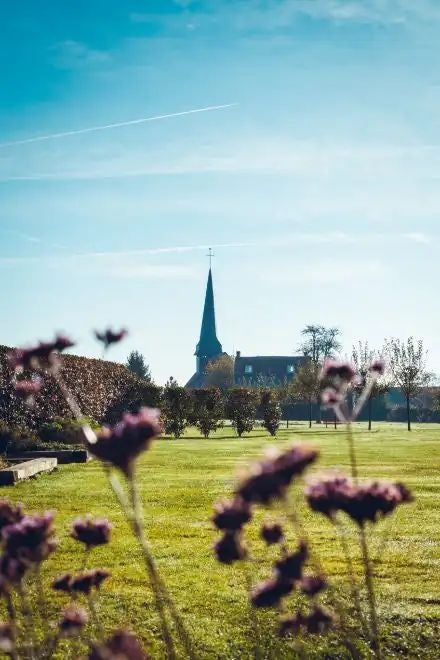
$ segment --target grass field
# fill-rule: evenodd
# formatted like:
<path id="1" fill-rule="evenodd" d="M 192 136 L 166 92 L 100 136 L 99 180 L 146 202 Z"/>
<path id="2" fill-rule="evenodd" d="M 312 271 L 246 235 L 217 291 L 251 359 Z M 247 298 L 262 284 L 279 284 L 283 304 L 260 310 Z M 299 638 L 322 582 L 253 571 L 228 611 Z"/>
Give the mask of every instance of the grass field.
<path id="1" fill-rule="evenodd" d="M 310 441 L 322 451 L 318 468 L 334 467 L 349 471 L 344 431 L 315 427 L 310 432 L 304 424 L 298 424 L 281 431 L 274 442 L 262 429 L 239 441 L 228 427 L 207 441 L 190 432 L 180 440 L 160 439 L 139 463 L 139 476 L 149 536 L 161 571 L 196 641 L 198 658 L 251 658 L 252 640 L 245 588 L 245 576 L 241 568 L 221 566 L 214 561 L 211 548 L 216 536 L 210 521 L 213 502 L 230 492 L 238 466 L 259 456 L 270 443 L 282 446 L 291 441 Z M 403 480 L 417 497 L 414 504 L 401 507 L 393 518 L 378 524 L 374 542 L 377 551 L 385 533 L 390 534 L 382 562 L 376 566 L 380 616 L 386 657 L 440 658 L 440 425 L 415 425 L 412 433 L 407 433 L 403 426 L 382 424 L 369 433 L 360 424 L 355 430 L 361 476 Z M 60 549 L 44 566 L 44 578 L 46 582 L 63 571 L 79 569 L 81 560 L 76 543 L 68 537 L 69 520 L 86 513 L 108 517 L 114 524 L 113 541 L 109 546 L 95 550 L 90 564 L 108 568 L 113 573 L 101 595 L 100 614 L 107 630 L 126 624 L 136 628 L 150 647 L 153 657 L 161 657 L 157 621 L 149 589 L 145 586 L 139 553 L 108 487 L 100 463 L 94 461 L 86 465 L 61 466 L 56 472 L 10 488 L 3 488 L 0 494 L 22 502 L 31 510 L 56 510 Z M 332 527 L 320 515 L 304 512 L 304 523 L 314 547 L 321 556 L 326 570 L 338 585 L 344 579 L 344 564 Z M 264 641 L 266 658 L 294 657 L 290 648 L 276 640 L 274 612 L 260 614 L 260 634 Z M 306 657 L 333 658 L 344 657 L 335 639 L 331 637 L 315 640 L 306 650 Z M 254 580 L 269 576 L 269 566 L 255 526 L 248 538 L 255 552 Z M 52 594 L 49 608 L 55 611 L 66 599 L 62 595 Z M 296 543 L 293 529 L 289 538 Z"/>

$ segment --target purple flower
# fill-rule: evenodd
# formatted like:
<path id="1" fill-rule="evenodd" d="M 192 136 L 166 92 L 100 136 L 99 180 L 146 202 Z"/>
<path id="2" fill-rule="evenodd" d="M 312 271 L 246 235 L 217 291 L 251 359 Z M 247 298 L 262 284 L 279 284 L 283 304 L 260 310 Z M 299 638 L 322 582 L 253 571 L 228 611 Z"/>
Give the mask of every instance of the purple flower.
<path id="1" fill-rule="evenodd" d="M 321 393 L 321 401 L 322 405 L 329 408 L 336 407 L 340 406 L 344 401 L 344 397 L 339 391 L 332 387 L 326 387 Z"/>
<path id="2" fill-rule="evenodd" d="M 21 582 L 27 570 L 28 566 L 21 561 L 15 558 L 10 557 L 6 553 L 2 558 L 0 562 L 0 573 L 7 582 L 12 585 L 19 585 Z"/>
<path id="3" fill-rule="evenodd" d="M 277 561 L 275 565 L 278 574 L 284 581 L 295 581 L 301 579 L 303 566 L 308 557 L 308 551 L 307 544 L 303 541 L 299 544 L 299 549 L 295 552 Z"/>
<path id="4" fill-rule="evenodd" d="M 280 627 L 278 632 L 279 636 L 284 637 L 290 634 L 297 635 L 300 631 L 304 623 L 304 618 L 301 612 L 299 612 L 292 616 L 282 619 L 280 623 Z"/>
<path id="5" fill-rule="evenodd" d="M 327 582 L 324 577 L 320 576 L 308 575 L 310 576 L 303 576 L 300 583 L 300 588 L 303 593 L 308 596 L 312 597 L 316 595 L 322 591 L 327 587 Z"/>
<path id="6" fill-rule="evenodd" d="M 116 332 L 109 328 L 102 332 L 95 331 L 95 336 L 97 340 L 104 344 L 106 349 L 112 344 L 119 342 L 127 336 L 128 332 L 126 329 L 121 329 L 120 331 Z"/>
<path id="7" fill-rule="evenodd" d="M 70 583 L 70 591 L 88 594 L 92 591 L 93 588 L 99 589 L 103 581 L 110 576 L 110 573 L 102 569 L 94 569 L 87 571 L 85 571 L 71 578 Z"/>
<path id="8" fill-rule="evenodd" d="M 84 518 L 77 518 L 72 525 L 71 536 L 76 540 L 82 543 L 89 549 L 96 546 L 107 544 L 109 541 L 112 527 L 110 523 L 107 519 L 93 519 L 89 516 Z"/>
<path id="9" fill-rule="evenodd" d="M 21 504 L 14 505 L 7 498 L 2 498 L 0 501 L 0 531 L 8 525 L 13 524 L 22 520 L 24 516 L 23 509 Z"/>
<path id="10" fill-rule="evenodd" d="M 149 657 L 142 648 L 139 641 L 133 633 L 125 630 L 121 630 L 116 632 L 102 644 L 93 646 L 88 657 L 91 660 L 149 660 Z"/>
<path id="11" fill-rule="evenodd" d="M 251 595 L 251 602 L 253 606 L 258 608 L 263 607 L 273 607 L 279 604 L 280 600 L 287 595 L 293 590 L 293 585 L 292 581 L 286 581 L 279 577 L 275 577 L 256 586 Z"/>
<path id="12" fill-rule="evenodd" d="M 71 592 L 72 574 L 67 573 L 61 576 L 55 580 L 52 584 L 53 589 L 58 591 Z"/>
<path id="13" fill-rule="evenodd" d="M 5 543 L 6 554 L 11 558 L 17 559 L 25 565 L 30 565 L 37 564 L 46 559 L 56 549 L 56 542 L 54 538 L 53 513 L 47 512 L 41 515 L 29 515 L 25 516 L 18 522 L 4 527 L 2 531 L 2 536 Z"/>
<path id="14" fill-rule="evenodd" d="M 233 500 L 222 500 L 215 505 L 215 513 L 212 520 L 215 526 L 221 530 L 230 530 L 232 531 L 241 529 L 245 523 L 249 522 L 252 516 L 251 509 L 249 503 L 238 497 Z"/>
<path id="15" fill-rule="evenodd" d="M 296 445 L 283 453 L 279 453 L 251 466 L 246 476 L 237 489 L 237 494 L 248 502 L 260 502 L 266 504 L 277 498 L 282 498 L 294 477 L 301 475 L 307 466 L 316 460 L 318 452 L 305 445 Z"/>
<path id="16" fill-rule="evenodd" d="M 354 378 L 356 374 L 355 368 L 348 362 L 327 359 L 324 364 L 320 376 L 320 381 L 329 381 L 337 383 L 344 383 L 349 384 Z"/>
<path id="17" fill-rule="evenodd" d="M 226 531 L 222 537 L 214 544 L 214 551 L 219 562 L 227 564 L 233 563 L 235 561 L 245 559 L 247 555 L 247 551 L 238 533 L 233 531 Z"/>
<path id="18" fill-rule="evenodd" d="M 370 373 L 374 376 L 377 377 L 383 376 L 385 372 L 386 368 L 386 361 L 381 358 L 374 360 L 371 364 L 369 368 Z"/>
<path id="19" fill-rule="evenodd" d="M 59 629 L 62 636 L 67 637 L 77 635 L 88 622 L 88 615 L 85 608 L 72 604 L 65 608 L 59 623 Z"/>
<path id="20" fill-rule="evenodd" d="M 362 484 L 356 484 L 349 478 L 337 476 L 329 476 L 308 486 L 305 493 L 309 506 L 314 510 L 331 518 L 339 511 L 345 512 L 352 519 L 360 525 L 364 525 L 367 521 L 376 522 L 380 517 L 388 515 L 399 505 L 413 501 L 413 497 L 409 490 L 402 484 L 398 483 L 374 482 L 369 482 Z"/>
<path id="21" fill-rule="evenodd" d="M 24 369 L 34 369 L 38 368 L 42 365 L 53 365 L 56 361 L 56 353 L 59 353 L 68 348 L 74 346 L 74 342 L 64 335 L 57 335 L 52 342 L 41 342 L 33 347 L 16 349 L 10 352 L 8 356 L 10 366 L 15 370 Z"/>
<path id="22" fill-rule="evenodd" d="M 271 523 L 267 522 L 263 524 L 261 529 L 260 534 L 263 539 L 267 545 L 272 545 L 278 543 L 282 540 L 284 535 L 283 530 L 280 524 L 276 523 Z"/>
<path id="23" fill-rule="evenodd" d="M 104 427 L 97 435 L 96 443 L 88 443 L 88 449 L 97 457 L 119 468 L 128 476 L 132 475 L 134 462 L 138 455 L 149 447 L 153 439 L 163 431 L 159 410 L 143 407 L 137 414 L 125 413 L 122 420 L 112 428 Z"/>
<path id="24" fill-rule="evenodd" d="M 336 619 L 333 613 L 330 612 L 319 605 L 315 605 L 311 613 L 304 618 L 303 623 L 308 633 L 313 634 L 320 634 L 326 631 L 336 623 Z"/>

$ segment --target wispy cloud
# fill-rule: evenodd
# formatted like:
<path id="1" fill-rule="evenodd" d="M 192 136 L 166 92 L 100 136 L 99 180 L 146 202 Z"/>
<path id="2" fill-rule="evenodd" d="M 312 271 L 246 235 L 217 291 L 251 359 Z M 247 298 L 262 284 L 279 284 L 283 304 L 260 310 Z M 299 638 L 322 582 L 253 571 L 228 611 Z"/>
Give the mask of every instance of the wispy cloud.
<path id="1" fill-rule="evenodd" d="M 54 45 L 51 49 L 54 56 L 54 62 L 55 66 L 61 69 L 74 69 L 103 64 L 111 61 L 111 55 L 109 52 L 92 48 L 81 42 L 73 40 L 65 40 Z"/>
<path id="2" fill-rule="evenodd" d="M 230 103 L 226 104 L 209 106 L 171 113 L 146 117 L 125 121 L 73 130 L 66 131 L 37 136 L 8 142 L 0 143 L 0 148 L 4 148 L 9 147 L 62 138 L 100 131 L 130 126 L 182 116 L 194 114 L 221 110 L 231 108 L 237 105 L 237 103 Z"/>

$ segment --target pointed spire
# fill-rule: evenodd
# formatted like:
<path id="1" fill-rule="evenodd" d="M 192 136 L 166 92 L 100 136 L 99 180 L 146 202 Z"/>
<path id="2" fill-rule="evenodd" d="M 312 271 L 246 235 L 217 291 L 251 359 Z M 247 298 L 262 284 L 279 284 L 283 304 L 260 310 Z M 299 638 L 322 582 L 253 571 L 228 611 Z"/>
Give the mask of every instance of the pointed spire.
<path id="1" fill-rule="evenodd" d="M 201 330 L 199 342 L 197 345 L 195 355 L 200 358 L 207 358 L 208 360 L 222 354 L 222 346 L 217 337 L 216 332 L 214 297 L 212 275 L 211 267 L 208 274 Z"/>

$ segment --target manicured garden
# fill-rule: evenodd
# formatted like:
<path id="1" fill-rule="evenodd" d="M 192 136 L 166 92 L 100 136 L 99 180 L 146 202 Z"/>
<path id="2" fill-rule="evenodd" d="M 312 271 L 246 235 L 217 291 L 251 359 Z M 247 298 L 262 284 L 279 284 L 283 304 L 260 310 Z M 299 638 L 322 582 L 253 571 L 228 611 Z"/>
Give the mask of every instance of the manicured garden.
<path id="1" fill-rule="evenodd" d="M 320 461 L 309 472 L 331 467 L 349 472 L 349 465 L 344 430 L 316 426 L 309 431 L 306 425 L 298 423 L 280 431 L 274 440 L 261 428 L 239 440 L 230 426 L 218 431 L 206 440 L 190 428 L 180 440 L 160 438 L 140 460 L 138 471 L 148 533 L 159 568 L 195 640 L 197 656 L 203 658 L 251 658 L 253 642 L 246 589 L 246 576 L 242 565 L 224 566 L 215 561 L 212 544 L 218 536 L 211 522 L 213 504 L 219 497 L 230 495 L 238 468 L 262 454 L 267 445 L 309 441 L 321 451 Z M 414 493 L 417 500 L 376 525 L 372 554 L 382 554 L 383 561 L 375 565 L 385 657 L 439 657 L 440 587 L 440 425 L 416 425 L 410 434 L 399 424 L 381 424 L 368 433 L 363 425 L 354 425 L 361 476 L 403 481 Z M 107 632 L 122 626 L 135 627 L 154 657 L 161 657 L 159 626 L 150 590 L 146 584 L 140 554 L 108 485 L 100 461 L 85 464 L 60 466 L 56 472 L 16 486 L 2 488 L 0 495 L 22 503 L 31 511 L 55 510 L 60 549 L 43 566 L 43 580 L 48 583 L 62 572 L 79 570 L 82 560 L 76 543 L 69 536 L 69 523 L 74 517 L 88 513 L 108 517 L 114 526 L 112 542 L 93 551 L 88 565 L 108 568 L 113 575 L 103 587 L 98 606 L 100 618 Z M 344 578 L 345 568 L 339 543 L 332 526 L 321 516 L 303 509 L 304 524 L 313 546 L 330 578 L 339 586 Z M 267 658 L 292 657 L 292 648 L 276 636 L 276 615 L 270 610 L 258 613 L 259 635 Z M 257 525 L 253 524 L 246 533 L 253 553 L 252 582 L 269 577 L 268 553 L 258 535 Z M 307 657 L 345 657 L 335 637 L 330 634 L 312 638 L 306 647 Z M 48 608 L 56 619 L 61 605 L 67 601 L 66 595 L 53 592 Z M 292 528 L 287 538 L 296 544 L 296 534 Z M 271 518 L 270 510 L 266 515 L 259 513 L 256 520 Z M 347 525 L 348 533 L 355 536 L 355 529 Z M 271 548 L 269 554 L 273 560 L 276 551 Z"/>

